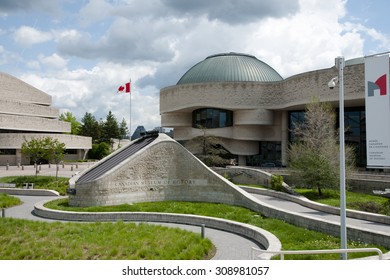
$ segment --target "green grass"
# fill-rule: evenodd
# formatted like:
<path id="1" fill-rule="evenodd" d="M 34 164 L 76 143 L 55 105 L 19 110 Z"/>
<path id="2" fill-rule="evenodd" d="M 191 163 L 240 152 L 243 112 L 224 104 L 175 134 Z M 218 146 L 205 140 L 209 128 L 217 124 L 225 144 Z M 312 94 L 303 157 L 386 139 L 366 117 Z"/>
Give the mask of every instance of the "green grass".
<path id="1" fill-rule="evenodd" d="M 48 189 L 56 191 L 61 195 L 66 195 L 66 190 L 69 184 L 69 178 L 60 177 L 56 178 L 52 176 L 9 176 L 5 177 L 1 177 L 0 180 L 1 183 L 15 183 L 17 188 L 22 188 L 24 183 L 34 183 L 34 189 Z"/>
<path id="2" fill-rule="evenodd" d="M 203 239 L 197 234 L 175 228 L 169 228 L 155 225 L 118 222 L 112 223 L 66 223 L 56 222 L 52 223 L 6 218 L 2 218 L 0 222 L 0 259 L 7 260 L 124 260 L 192 260 L 209 258 L 213 250 L 213 244 L 207 239 Z"/>
<path id="3" fill-rule="evenodd" d="M 284 250 L 308 250 L 331 249 L 340 248 L 340 242 L 338 238 L 314 231 L 298 227 L 276 219 L 266 218 L 253 211 L 242 207 L 232 206 L 222 204 L 204 203 L 178 202 L 173 202 L 167 201 L 163 202 L 141 203 L 130 205 L 127 204 L 115 206 L 93 207 L 77 208 L 79 207 L 68 207 L 68 199 L 59 199 L 45 204 L 46 207 L 59 210 L 70 211 L 104 212 L 127 211 L 157 212 L 180 213 L 208 216 L 222 218 L 249 224 L 262 228 L 272 233 L 280 239 Z M 334 255 L 295 255 L 285 256 L 286 259 L 340 259 L 339 253 Z M 349 242 L 348 248 L 362 248 L 377 247 L 384 251 L 388 249 L 372 244 L 366 244 L 358 242 Z M 365 253 L 349 254 L 349 258 L 356 258 L 370 255 Z"/>
<path id="4" fill-rule="evenodd" d="M 20 199 L 16 197 L 8 195 L 4 193 L 0 193 L 0 208 L 7 208 L 18 205 L 22 203 Z"/>
<path id="5" fill-rule="evenodd" d="M 390 199 L 384 197 L 373 195 L 348 191 L 346 193 L 346 207 L 350 209 L 368 212 L 381 214 L 386 215 L 390 215 Z M 322 190 L 322 196 L 319 196 L 317 190 L 310 189 L 294 188 L 295 191 L 301 195 L 306 197 L 311 200 L 320 203 L 332 206 L 339 207 L 340 203 L 339 191 L 330 189 Z"/>

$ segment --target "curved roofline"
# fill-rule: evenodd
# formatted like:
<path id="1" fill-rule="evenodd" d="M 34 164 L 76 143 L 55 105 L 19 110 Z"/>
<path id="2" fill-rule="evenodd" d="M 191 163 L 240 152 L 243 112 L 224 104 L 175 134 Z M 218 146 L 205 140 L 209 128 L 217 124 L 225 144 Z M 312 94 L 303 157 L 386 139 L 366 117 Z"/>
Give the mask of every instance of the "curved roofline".
<path id="1" fill-rule="evenodd" d="M 211 55 L 207 57 L 206 58 L 206 59 L 220 56 L 244 56 L 253 58 L 258 59 L 254 56 L 249 54 L 243 53 L 234 52 L 231 52 L 227 53 L 222 53 Z"/>
<path id="2" fill-rule="evenodd" d="M 271 66 L 252 55 L 234 52 L 230 52 L 228 53 L 221 53 L 208 56 L 203 60 L 197 63 L 184 73 L 177 83 L 177 85 L 183 84 L 217 82 L 274 82 L 283 80 L 283 77 L 274 69 Z"/>

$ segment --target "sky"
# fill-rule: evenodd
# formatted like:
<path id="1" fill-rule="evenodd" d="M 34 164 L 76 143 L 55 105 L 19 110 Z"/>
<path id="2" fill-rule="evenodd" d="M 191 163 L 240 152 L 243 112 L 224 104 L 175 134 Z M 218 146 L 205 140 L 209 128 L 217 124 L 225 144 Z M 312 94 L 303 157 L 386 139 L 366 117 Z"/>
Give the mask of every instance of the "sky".
<path id="1" fill-rule="evenodd" d="M 110 110 L 120 122 L 124 118 L 134 131 L 137 126 L 142 125 L 148 130 L 161 126 L 159 107 L 159 93 L 161 88 L 174 85 L 189 68 L 213 54 L 231 52 L 247 53 L 255 56 L 271 66 L 285 78 L 308 71 L 332 67 L 336 56 L 344 56 L 346 60 L 367 55 L 390 51 L 390 21 L 388 16 L 390 1 L 383 0 L 185 0 L 0 0 L 0 71 L 12 75 L 47 93 L 52 96 L 52 106 L 59 108 L 61 113 L 69 111 L 80 121 L 87 111 L 99 119 L 105 119 Z M 132 84 L 131 93 L 131 108 L 129 94 L 117 93 L 117 88 L 130 80 Z"/>

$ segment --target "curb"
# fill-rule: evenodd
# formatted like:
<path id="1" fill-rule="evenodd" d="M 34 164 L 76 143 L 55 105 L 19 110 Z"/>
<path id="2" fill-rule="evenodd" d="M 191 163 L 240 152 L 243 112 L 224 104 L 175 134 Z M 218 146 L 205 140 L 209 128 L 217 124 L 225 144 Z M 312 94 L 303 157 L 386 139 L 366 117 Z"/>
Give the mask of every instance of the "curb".
<path id="1" fill-rule="evenodd" d="M 33 211 L 35 215 L 45 218 L 58 220 L 95 222 L 98 221 L 116 221 L 120 220 L 124 221 L 145 222 L 157 222 L 183 224 L 197 226 L 203 226 L 215 229 L 229 232 L 243 236 L 254 241 L 264 248 L 270 251 L 281 251 L 281 243 L 277 237 L 271 233 L 263 229 L 250 225 L 223 219 L 194 215 L 145 212 L 98 212 L 94 213 L 86 212 L 80 212 L 64 211 L 49 209 L 43 205 L 48 201 L 43 201 L 35 204 Z M 274 254 L 268 254 L 267 259 L 271 259 Z"/>

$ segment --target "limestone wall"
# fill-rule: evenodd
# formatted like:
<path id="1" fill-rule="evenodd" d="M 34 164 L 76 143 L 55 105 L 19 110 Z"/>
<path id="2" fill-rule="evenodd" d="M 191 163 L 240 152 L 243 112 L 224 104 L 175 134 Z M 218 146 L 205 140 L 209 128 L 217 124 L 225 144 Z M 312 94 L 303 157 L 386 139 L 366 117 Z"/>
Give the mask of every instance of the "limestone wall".
<path id="1" fill-rule="evenodd" d="M 71 131 L 71 126 L 69 122 L 60 121 L 57 119 L 52 119 L 37 117 L 26 116 L 8 115 L 0 113 L 0 129 L 8 130 L 23 131 L 51 132 L 68 133 Z"/>
<path id="2" fill-rule="evenodd" d="M 178 143 L 164 134 L 160 134 L 156 140 L 129 158 L 120 163 L 104 175 L 94 181 L 85 183 L 77 183 L 78 178 L 82 176 L 87 170 L 70 180 L 70 186 L 76 189 L 76 195 L 69 195 L 69 203 L 74 206 L 109 205 L 114 205 L 126 203 L 172 200 L 183 201 L 201 201 L 221 203 L 236 205 L 246 205 L 248 200 L 251 200 L 245 192 L 206 166 Z M 105 164 L 103 160 L 97 164 Z"/>
<path id="3" fill-rule="evenodd" d="M 50 118 L 54 118 L 52 119 L 58 118 L 59 114 L 59 109 L 53 107 L 47 106 L 38 105 L 24 102 L 9 100 L 4 99 L 0 99 L 0 112 L 3 114 L 15 115 L 32 116 Z"/>
<path id="4" fill-rule="evenodd" d="M 4 99 L 25 102 L 39 104 L 47 105 L 51 105 L 52 101 L 51 96 L 36 88 L 10 75 L 0 72 L 0 82 L 1 86 L 0 91 L 0 99 Z"/>

